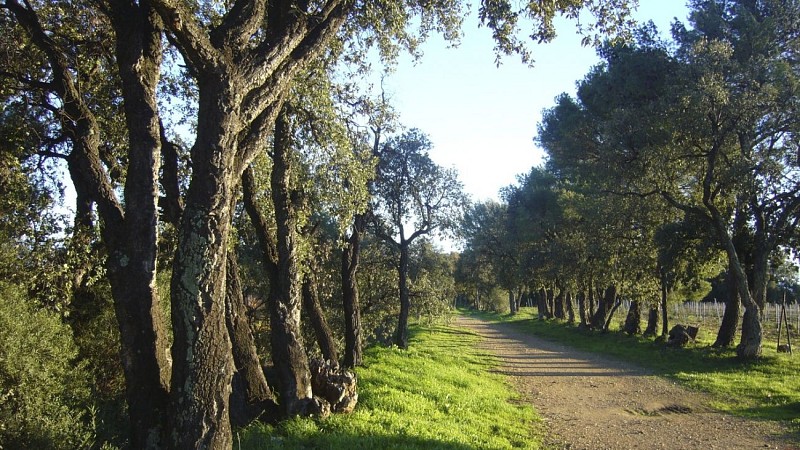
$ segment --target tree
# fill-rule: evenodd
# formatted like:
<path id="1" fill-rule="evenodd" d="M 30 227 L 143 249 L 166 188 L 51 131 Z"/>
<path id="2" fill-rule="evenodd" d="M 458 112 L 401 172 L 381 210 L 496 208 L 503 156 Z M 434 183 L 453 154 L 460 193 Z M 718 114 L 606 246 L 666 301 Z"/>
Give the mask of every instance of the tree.
<path id="1" fill-rule="evenodd" d="M 795 75 L 782 55 L 797 53 L 796 25 L 789 17 L 797 17 L 796 2 L 721 2 L 707 1 L 695 3 L 692 18 L 696 30 L 688 31 L 678 25 L 673 31 L 680 47 L 674 55 L 645 28 L 635 45 L 610 45 L 602 51 L 606 62 L 587 77 L 579 89 L 579 103 L 563 97 L 546 122 L 544 140 L 553 143 L 551 155 L 560 166 L 586 177 L 586 166 L 601 171 L 605 189 L 623 196 L 649 197 L 659 196 L 669 205 L 691 216 L 691 220 L 713 229 L 718 245 L 725 251 L 732 276 L 745 309 L 739 355 L 748 359 L 760 355 L 761 337 L 759 300 L 765 291 L 768 255 L 794 231 L 798 209 L 797 185 L 793 141 L 797 127 Z M 755 248 L 752 289 L 732 235 L 734 211 L 746 204 L 754 229 Z"/>
<path id="2" fill-rule="evenodd" d="M 462 3 L 388 2 L 379 5 L 335 0 L 319 3 L 297 2 L 270 4 L 264 0 L 238 1 L 228 4 L 158 0 L 129 3 L 113 0 L 97 3 L 56 3 L 5 0 L 2 5 L 4 40 L 4 67 L 21 69 L 3 72 L 4 79 L 11 80 L 32 96 L 30 120 L 49 124 L 43 148 L 63 150 L 47 154 L 65 159 L 78 196 L 79 217 L 86 218 L 95 206 L 103 229 L 102 241 L 109 254 L 106 264 L 119 323 L 134 447 L 153 448 L 169 443 L 176 447 L 229 447 L 232 439 L 228 418 L 228 394 L 234 365 L 225 317 L 227 248 L 230 241 L 232 212 L 240 176 L 268 139 L 295 75 L 324 51 L 339 33 L 360 52 L 375 42 L 388 57 L 404 47 L 413 51 L 419 41 L 407 26 L 419 16 L 419 36 L 435 30 L 455 39 Z M 157 272 L 161 154 L 166 148 L 159 110 L 163 32 L 180 54 L 197 91 L 196 137 L 190 154 L 191 172 L 177 234 L 171 274 L 172 359 L 167 358 L 167 330 L 154 280 Z M 488 2 L 480 13 L 500 41 L 512 39 L 520 11 L 538 20 L 534 35 L 544 40 L 552 38 L 552 18 L 561 11 L 574 14 L 583 2 L 558 1 L 545 8 L 527 7 L 517 12 L 504 2 Z M 590 1 L 605 30 L 619 11 L 626 12 L 627 1 L 609 8 Z M 522 46 L 501 46 L 502 51 L 523 51 Z M 97 85 L 109 90 L 95 97 Z M 168 204 L 181 203 L 171 192 Z M 115 44 L 109 53 L 105 43 Z"/>
<path id="3" fill-rule="evenodd" d="M 510 294 L 509 308 L 512 313 L 516 312 L 517 304 L 513 293 L 520 286 L 519 275 L 521 273 L 518 260 L 519 253 L 518 248 L 519 242 L 512 239 L 513 235 L 508 232 L 508 211 L 506 205 L 491 201 L 488 201 L 471 205 L 464 214 L 459 233 L 466 246 L 463 256 L 459 261 L 462 265 L 471 258 L 477 259 L 473 271 L 481 269 L 489 271 L 492 275 L 493 282 L 501 284 Z"/>
<path id="4" fill-rule="evenodd" d="M 394 342 L 398 347 L 408 348 L 408 317 L 411 305 L 408 284 L 410 246 L 417 238 L 437 232 L 446 233 L 454 229 L 467 201 L 454 171 L 441 168 L 434 163 L 427 154 L 432 145 L 425 135 L 414 129 L 391 139 L 382 146 L 379 155 L 372 209 L 374 216 L 376 234 L 399 254 L 397 266 L 399 281 L 400 312 Z"/>

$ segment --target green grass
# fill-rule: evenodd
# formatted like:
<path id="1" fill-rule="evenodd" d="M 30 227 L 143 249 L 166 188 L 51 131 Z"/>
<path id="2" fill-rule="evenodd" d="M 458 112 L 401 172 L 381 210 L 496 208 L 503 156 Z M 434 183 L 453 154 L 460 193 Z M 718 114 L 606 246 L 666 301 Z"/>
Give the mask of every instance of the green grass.
<path id="1" fill-rule="evenodd" d="M 251 427 L 235 438 L 234 448 L 251 449 L 448 449 L 452 450 L 469 449 L 539 448 L 541 444 L 540 423 L 532 408 L 516 404 L 516 396 L 501 376 L 490 372 L 498 362 L 476 348 L 478 337 L 466 331 L 442 326 L 414 327 L 408 351 L 392 348 L 371 348 L 366 352 L 365 365 L 358 369 L 360 398 L 357 409 L 350 415 L 335 415 L 323 420 L 293 419 L 277 426 L 257 425 Z"/>
<path id="2" fill-rule="evenodd" d="M 716 408 L 733 414 L 758 419 L 788 421 L 796 432 L 800 432 L 800 355 L 791 356 L 784 353 L 776 353 L 776 343 L 764 341 L 763 357 L 756 361 L 743 361 L 736 358 L 733 349 L 720 350 L 709 347 L 714 334 L 708 333 L 696 343 L 684 349 L 666 347 L 663 342 L 641 337 L 631 337 L 619 332 L 607 332 L 583 331 L 563 322 L 552 320 L 537 320 L 533 308 L 524 308 L 517 315 L 468 312 L 478 317 L 489 320 L 510 323 L 519 330 L 557 341 L 582 350 L 610 355 L 618 359 L 632 362 L 693 388 L 711 394 Z"/>

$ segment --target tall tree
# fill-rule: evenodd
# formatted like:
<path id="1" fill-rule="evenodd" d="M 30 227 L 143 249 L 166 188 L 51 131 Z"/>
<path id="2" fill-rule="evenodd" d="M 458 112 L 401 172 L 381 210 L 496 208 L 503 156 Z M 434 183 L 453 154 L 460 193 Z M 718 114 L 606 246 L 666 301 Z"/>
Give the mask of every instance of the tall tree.
<path id="1" fill-rule="evenodd" d="M 430 159 L 428 152 L 432 146 L 427 137 L 418 130 L 411 130 L 386 142 L 380 149 L 372 210 L 374 214 L 375 230 L 379 237 L 399 254 L 397 266 L 399 281 L 400 312 L 394 342 L 398 347 L 408 348 L 408 317 L 411 306 L 408 285 L 410 246 L 418 238 L 436 232 L 445 233 L 454 229 L 467 201 L 454 171 L 441 168 Z"/>
<path id="2" fill-rule="evenodd" d="M 407 27 L 417 16 L 421 37 L 434 30 L 456 38 L 462 3 L 388 2 L 365 4 L 347 1 L 269 3 L 265 0 L 242 0 L 226 4 L 172 0 L 129 2 L 110 0 L 97 3 L 58 3 L 5 0 L 2 5 L 4 36 L 23 36 L 3 42 L 11 50 L 7 68 L 22 67 L 25 73 L 3 72 L 3 76 L 41 94 L 36 105 L 55 126 L 54 141 L 67 144 L 66 157 L 81 213 L 95 205 L 103 225 L 103 241 L 109 252 L 108 271 L 120 325 L 134 443 L 138 448 L 162 446 L 163 425 L 168 423 L 170 445 L 181 448 L 231 446 L 228 400 L 233 364 L 225 318 L 226 266 L 233 202 L 240 176 L 265 143 L 295 74 L 333 42 L 338 33 L 360 50 L 376 42 L 387 56 L 404 47 L 414 51 L 420 39 Z M 165 350 L 167 336 L 155 289 L 156 251 L 161 138 L 157 91 L 162 53 L 162 29 L 180 53 L 198 93 L 195 141 L 190 155 L 191 171 L 173 260 L 171 294 L 173 339 L 171 368 Z M 575 16 L 580 5 L 587 3 L 598 15 L 602 30 L 616 23 L 617 12 L 627 13 L 627 2 L 583 2 L 561 0 L 539 9 L 536 2 L 517 10 L 506 2 L 486 2 L 480 15 L 495 32 L 498 42 L 515 42 L 516 18 L 525 14 L 535 19 L 534 36 L 543 40 L 552 39 L 552 17 L 565 12 Z M 100 73 L 120 86 L 120 94 L 101 98 L 89 96 L 94 83 L 85 75 Z M 116 45 L 112 57 L 91 53 L 109 41 Z M 123 105 L 126 123 L 120 127 L 114 105 Z M 102 39 L 84 39 L 96 29 L 106 32 Z M 501 51 L 524 51 L 521 45 L 501 45 Z M 38 12 L 48 16 L 45 27 Z M 90 62 L 86 67 L 77 67 L 75 62 Z M 164 420 L 168 403 L 170 421 Z"/>

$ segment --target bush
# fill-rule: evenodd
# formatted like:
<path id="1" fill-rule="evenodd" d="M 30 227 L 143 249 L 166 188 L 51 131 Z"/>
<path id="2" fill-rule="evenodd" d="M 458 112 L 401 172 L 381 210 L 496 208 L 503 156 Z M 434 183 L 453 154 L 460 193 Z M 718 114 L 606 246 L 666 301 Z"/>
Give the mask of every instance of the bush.
<path id="1" fill-rule="evenodd" d="M 21 289 L 0 281 L 0 448 L 46 448 L 53 449 L 86 447 L 91 443 L 92 433 L 86 421 L 87 406 L 90 398 L 86 371 L 75 363 L 78 353 L 69 327 L 53 312 L 43 309 L 37 310 Z"/>

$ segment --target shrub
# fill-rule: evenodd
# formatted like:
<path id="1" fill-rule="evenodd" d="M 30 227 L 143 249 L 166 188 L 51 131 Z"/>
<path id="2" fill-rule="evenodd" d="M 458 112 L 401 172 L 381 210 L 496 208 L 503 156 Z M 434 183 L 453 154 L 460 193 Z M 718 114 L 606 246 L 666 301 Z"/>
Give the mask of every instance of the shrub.
<path id="1" fill-rule="evenodd" d="M 0 448 L 48 448 L 52 449 L 84 447 L 91 443 L 92 433 L 85 419 L 89 397 L 88 378 L 85 370 L 75 364 L 78 352 L 69 327 L 63 323 L 58 315 L 46 309 L 37 309 L 21 289 L 0 280 Z"/>

